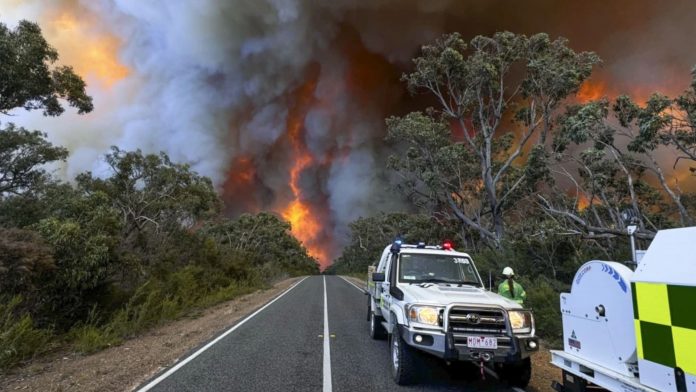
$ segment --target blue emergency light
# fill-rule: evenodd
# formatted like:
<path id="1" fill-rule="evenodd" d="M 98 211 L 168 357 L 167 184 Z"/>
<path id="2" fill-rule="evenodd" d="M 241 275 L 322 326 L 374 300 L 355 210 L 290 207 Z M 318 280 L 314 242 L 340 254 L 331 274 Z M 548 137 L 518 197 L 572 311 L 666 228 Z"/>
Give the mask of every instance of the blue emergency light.
<path id="1" fill-rule="evenodd" d="M 399 253 L 402 243 L 402 239 L 399 237 L 397 237 L 393 243 L 391 248 L 391 252 L 394 253 Z"/>

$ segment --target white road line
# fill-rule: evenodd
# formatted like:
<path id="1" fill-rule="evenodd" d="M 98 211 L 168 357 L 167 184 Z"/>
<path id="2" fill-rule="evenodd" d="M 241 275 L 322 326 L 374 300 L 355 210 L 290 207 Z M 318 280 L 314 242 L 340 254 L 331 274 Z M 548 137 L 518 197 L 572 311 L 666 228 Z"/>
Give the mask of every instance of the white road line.
<path id="1" fill-rule="evenodd" d="M 362 292 L 365 293 L 365 290 L 356 285 L 352 282 L 346 278 L 342 277 L 344 276 L 338 276 L 342 279 L 356 288 Z"/>
<path id="2" fill-rule="evenodd" d="M 289 288 L 252 314 L 247 317 L 201 348 L 183 360 L 178 363 L 167 371 L 137 391 L 140 392 L 145 392 L 151 389 L 189 362 L 194 359 L 206 350 L 234 331 L 279 299 L 285 295 L 305 280 L 307 276 Z"/>
<path id="3" fill-rule="evenodd" d="M 331 392 L 332 390 L 331 361 L 330 358 L 330 340 L 328 320 L 328 307 L 326 285 L 326 278 L 324 275 L 323 279 L 324 289 L 324 330 L 323 363 L 323 392 Z"/>

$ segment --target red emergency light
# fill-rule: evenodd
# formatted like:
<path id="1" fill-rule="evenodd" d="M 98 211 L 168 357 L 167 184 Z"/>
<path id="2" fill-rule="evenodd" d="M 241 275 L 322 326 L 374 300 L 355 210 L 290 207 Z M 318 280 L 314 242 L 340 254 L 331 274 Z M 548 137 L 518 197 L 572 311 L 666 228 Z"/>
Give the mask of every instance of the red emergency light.
<path id="1" fill-rule="evenodd" d="M 448 240 L 445 240 L 442 246 L 444 250 L 453 250 L 452 242 Z"/>

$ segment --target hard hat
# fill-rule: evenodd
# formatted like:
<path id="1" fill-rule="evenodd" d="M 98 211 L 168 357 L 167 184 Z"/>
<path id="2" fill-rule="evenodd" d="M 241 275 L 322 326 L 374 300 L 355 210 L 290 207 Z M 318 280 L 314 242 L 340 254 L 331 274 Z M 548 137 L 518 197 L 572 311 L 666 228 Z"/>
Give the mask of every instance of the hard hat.
<path id="1" fill-rule="evenodd" d="M 512 268 L 510 267 L 505 267 L 503 270 L 502 275 L 507 276 L 513 276 L 514 274 L 514 272 Z"/>

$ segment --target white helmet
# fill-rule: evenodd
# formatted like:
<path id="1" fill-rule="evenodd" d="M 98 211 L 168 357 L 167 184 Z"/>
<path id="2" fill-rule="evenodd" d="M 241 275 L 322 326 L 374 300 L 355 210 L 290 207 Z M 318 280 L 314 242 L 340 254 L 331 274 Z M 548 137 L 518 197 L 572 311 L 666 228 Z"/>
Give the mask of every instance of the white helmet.
<path id="1" fill-rule="evenodd" d="M 507 277 L 514 276 L 514 272 L 512 268 L 510 267 L 505 267 L 502 273 L 502 275 L 507 276 Z"/>

